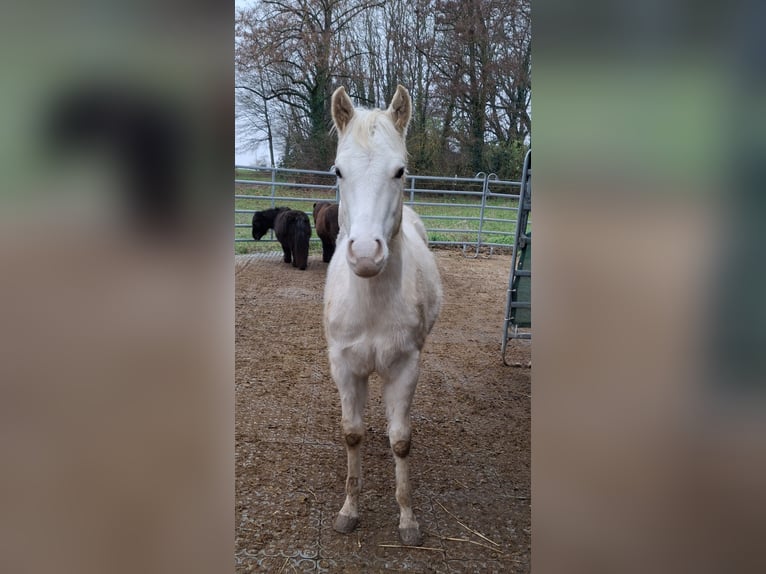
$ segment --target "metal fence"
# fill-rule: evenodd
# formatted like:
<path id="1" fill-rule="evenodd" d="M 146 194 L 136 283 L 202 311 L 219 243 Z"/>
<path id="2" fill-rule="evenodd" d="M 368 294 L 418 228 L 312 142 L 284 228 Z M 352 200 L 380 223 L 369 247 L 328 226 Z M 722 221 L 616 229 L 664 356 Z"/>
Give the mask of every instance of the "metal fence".
<path id="1" fill-rule="evenodd" d="M 461 246 L 464 253 L 473 250 L 476 257 L 482 248 L 511 248 L 514 241 L 521 182 L 501 180 L 494 174 L 480 173 L 471 178 L 407 174 L 404 203 L 412 207 L 422 219 L 432 245 Z M 263 167 L 235 166 L 235 243 L 240 244 L 254 241 L 250 231 L 252 214 L 260 210 L 283 205 L 302 210 L 311 216 L 314 201 L 339 201 L 336 176 L 333 170 L 321 171 Z M 276 241 L 271 234 L 261 242 Z M 312 241 L 318 244 L 319 239 L 313 236 Z"/>

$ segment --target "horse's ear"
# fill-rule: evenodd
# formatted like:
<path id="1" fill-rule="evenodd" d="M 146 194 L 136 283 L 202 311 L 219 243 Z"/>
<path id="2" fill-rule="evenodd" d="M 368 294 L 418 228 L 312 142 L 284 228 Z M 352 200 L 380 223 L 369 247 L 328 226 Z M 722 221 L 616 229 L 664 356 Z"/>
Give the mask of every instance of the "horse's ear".
<path id="1" fill-rule="evenodd" d="M 406 135 L 407 128 L 411 117 L 412 107 L 412 103 L 410 95 L 406 88 L 399 84 L 394 95 L 387 111 L 391 117 L 397 129 L 402 135 Z"/>
<path id="2" fill-rule="evenodd" d="M 338 132 L 342 133 L 354 115 L 354 107 L 352 102 L 345 90 L 344 86 L 339 86 L 334 92 L 331 99 L 331 111 L 334 124 Z"/>

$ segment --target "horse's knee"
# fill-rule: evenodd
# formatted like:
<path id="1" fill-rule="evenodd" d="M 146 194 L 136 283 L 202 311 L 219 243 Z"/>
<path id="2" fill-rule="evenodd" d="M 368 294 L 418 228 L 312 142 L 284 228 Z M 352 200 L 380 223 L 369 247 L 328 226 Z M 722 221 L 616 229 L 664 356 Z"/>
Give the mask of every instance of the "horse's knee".
<path id="1" fill-rule="evenodd" d="M 409 439 L 404 440 L 399 440 L 392 444 L 392 448 L 393 452 L 397 457 L 404 458 L 408 456 L 411 447 L 411 443 Z"/>
<path id="2" fill-rule="evenodd" d="M 358 446 L 361 442 L 363 438 L 362 433 L 354 432 L 348 432 L 344 434 L 344 438 L 347 446 L 352 448 Z"/>

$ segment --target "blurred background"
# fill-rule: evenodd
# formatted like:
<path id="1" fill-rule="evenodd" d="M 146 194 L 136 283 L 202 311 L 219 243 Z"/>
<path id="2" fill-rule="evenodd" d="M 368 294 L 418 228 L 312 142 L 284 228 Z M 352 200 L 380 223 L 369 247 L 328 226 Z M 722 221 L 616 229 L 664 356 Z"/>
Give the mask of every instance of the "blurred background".
<path id="1" fill-rule="evenodd" d="M 763 532 L 766 510 L 760 487 L 766 477 L 765 450 L 766 331 L 763 166 L 766 137 L 763 110 L 766 54 L 759 30 L 765 18 L 763 2 L 553 2 L 542 0 L 533 4 L 533 84 L 536 236 L 534 300 L 533 397 L 533 569 L 545 572 L 756 572 L 764 569 Z"/>
<path id="2" fill-rule="evenodd" d="M 0 164 L 0 430 L 0 570 L 10 572 L 211 572 L 231 568 L 233 543 L 233 291 L 231 167 L 234 160 L 235 8 L 231 3 L 107 2 L 16 3 L 5 8 L 0 28 L 1 101 Z M 762 572 L 765 481 L 766 284 L 763 176 L 765 150 L 763 4 L 754 0 L 732 2 L 539 2 L 532 4 L 531 103 L 535 118 L 529 141 L 535 149 L 535 250 L 533 380 L 533 563 L 534 572 Z M 467 134 L 465 126 L 450 124 L 456 135 Z"/>
<path id="3" fill-rule="evenodd" d="M 233 547 L 233 264 L 231 256 L 231 167 L 233 159 L 233 6 L 216 3 L 85 2 L 6 4 L 0 24 L 0 119 L 0 387 L 0 570 L 4 572 L 215 572 L 231 568 Z"/>

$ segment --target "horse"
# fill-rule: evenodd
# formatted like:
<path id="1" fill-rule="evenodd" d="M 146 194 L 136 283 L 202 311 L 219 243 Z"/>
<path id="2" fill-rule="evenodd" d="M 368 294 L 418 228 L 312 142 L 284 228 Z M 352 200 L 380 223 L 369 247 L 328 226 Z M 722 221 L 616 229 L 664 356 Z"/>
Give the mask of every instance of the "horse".
<path id="1" fill-rule="evenodd" d="M 358 504 L 361 487 L 361 446 L 365 432 L 363 416 L 370 373 L 376 371 L 381 381 L 388 426 L 388 437 L 395 464 L 396 500 L 399 506 L 399 537 L 405 545 L 422 545 L 422 537 L 412 506 L 408 456 L 412 447 L 410 411 L 418 379 L 421 351 L 440 311 L 442 296 L 441 280 L 435 259 L 429 248 L 424 225 L 414 211 L 403 204 L 404 178 L 407 156 L 405 139 L 413 104 L 407 90 L 399 84 L 387 110 L 355 108 L 344 87 L 336 88 L 331 99 L 331 113 L 338 140 L 335 164 L 340 196 L 339 213 L 340 228 L 336 252 L 328 266 L 324 294 L 324 325 L 331 375 L 338 389 L 341 405 L 341 425 L 347 456 L 346 498 L 332 525 L 337 532 L 349 534 L 357 527 L 359 517 Z"/>
<path id="2" fill-rule="evenodd" d="M 256 241 L 261 239 L 269 229 L 274 229 L 275 234 L 283 249 L 285 263 L 290 263 L 301 270 L 306 270 L 308 260 L 309 240 L 311 236 L 311 227 L 309 218 L 304 212 L 286 207 L 278 207 L 253 213 L 252 234 Z"/>
<path id="3" fill-rule="evenodd" d="M 323 260 L 326 264 L 330 261 L 335 250 L 337 236 L 339 232 L 338 213 L 338 205 L 326 202 L 318 202 L 313 204 L 313 214 L 315 227 L 317 234 L 321 240 L 323 251 Z"/>

